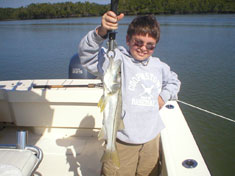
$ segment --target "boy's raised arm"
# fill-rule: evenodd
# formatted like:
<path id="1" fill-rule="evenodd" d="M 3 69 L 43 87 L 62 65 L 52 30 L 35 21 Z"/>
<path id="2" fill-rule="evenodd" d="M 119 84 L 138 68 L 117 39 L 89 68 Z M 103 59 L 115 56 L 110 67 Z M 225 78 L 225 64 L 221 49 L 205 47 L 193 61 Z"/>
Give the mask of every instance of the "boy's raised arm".
<path id="1" fill-rule="evenodd" d="M 109 29 L 110 30 L 117 30 L 118 28 L 118 21 L 120 21 L 124 16 L 124 15 L 122 12 L 121 14 L 117 16 L 114 12 L 110 11 L 106 12 L 102 17 L 101 26 L 97 28 L 96 32 L 102 37 L 105 37 L 107 34 Z"/>
<path id="2" fill-rule="evenodd" d="M 98 35 L 96 34 L 95 30 L 93 30 L 89 32 L 88 33 L 80 42 L 78 48 L 78 52 L 81 64 L 85 68 L 91 73 L 97 76 L 99 76 L 98 71 L 99 73 L 98 66 L 98 60 L 104 60 L 104 58 L 98 57 L 99 53 L 102 52 L 101 49 L 104 39 Z"/>
<path id="3" fill-rule="evenodd" d="M 118 21 L 122 19 L 124 16 L 124 14 L 120 14 L 118 17 L 113 11 L 109 11 L 102 16 L 101 25 L 94 30 L 90 31 L 80 42 L 80 43 L 78 47 L 78 52 L 81 63 L 87 70 L 95 75 L 100 76 L 99 73 L 102 73 L 102 65 L 104 64 L 105 60 L 104 56 L 106 52 L 104 48 L 101 48 L 104 40 L 105 40 L 106 36 L 107 36 L 108 30 L 116 30 L 118 27 Z"/>

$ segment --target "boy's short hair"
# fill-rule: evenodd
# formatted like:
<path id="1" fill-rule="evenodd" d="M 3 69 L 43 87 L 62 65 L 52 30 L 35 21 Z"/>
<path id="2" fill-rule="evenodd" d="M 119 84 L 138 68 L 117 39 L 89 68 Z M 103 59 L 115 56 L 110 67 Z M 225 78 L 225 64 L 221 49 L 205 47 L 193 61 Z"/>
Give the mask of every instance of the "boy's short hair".
<path id="1" fill-rule="evenodd" d="M 160 28 L 159 24 L 156 19 L 155 16 L 151 15 L 147 15 L 145 16 L 138 16 L 134 19 L 133 20 L 129 25 L 127 32 L 127 36 L 131 39 L 133 35 L 147 35 L 147 34 L 155 39 L 157 44 L 160 38 Z"/>

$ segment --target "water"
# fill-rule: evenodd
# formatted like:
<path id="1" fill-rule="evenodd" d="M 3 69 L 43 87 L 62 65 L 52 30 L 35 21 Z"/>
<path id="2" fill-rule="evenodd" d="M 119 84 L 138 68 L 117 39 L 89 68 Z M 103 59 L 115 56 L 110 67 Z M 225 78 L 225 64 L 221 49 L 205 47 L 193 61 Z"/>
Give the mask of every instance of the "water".
<path id="1" fill-rule="evenodd" d="M 172 15 L 168 16 L 157 16 L 161 26 L 161 38 L 154 54 L 170 65 L 173 71 L 177 72 L 182 83 L 181 91 L 179 95 L 179 99 L 235 120 L 235 114 L 234 110 L 235 100 L 235 27 L 235 15 Z M 100 24 L 100 17 L 88 18 L 61 19 L 51 20 L 4 21 L 0 23 L 0 80 L 41 79 L 45 79 L 68 78 L 68 67 L 70 59 L 77 51 L 77 46 L 80 40 L 89 30 L 93 29 Z M 235 171 L 234 167 L 235 159 L 235 124 L 217 117 L 210 115 L 180 104 L 187 121 L 212 175 L 215 176 L 232 176 Z M 125 40 L 127 25 L 134 17 L 125 17 L 118 28 L 117 41 L 119 45 L 126 45 Z"/>

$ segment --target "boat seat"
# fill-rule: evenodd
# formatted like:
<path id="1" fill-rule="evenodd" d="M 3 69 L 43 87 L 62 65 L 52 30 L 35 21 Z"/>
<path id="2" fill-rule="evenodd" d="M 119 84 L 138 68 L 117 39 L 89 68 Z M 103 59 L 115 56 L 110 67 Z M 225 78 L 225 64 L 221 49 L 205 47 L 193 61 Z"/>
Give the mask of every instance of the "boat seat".
<path id="1" fill-rule="evenodd" d="M 1 157 L 0 164 L 0 175 L 3 176 L 28 176 L 32 175 L 37 168 L 40 163 L 42 159 L 42 154 L 40 149 L 34 146 L 28 146 L 24 149 L 18 149 L 13 146 L 6 146 L 0 145 L 0 159 Z"/>

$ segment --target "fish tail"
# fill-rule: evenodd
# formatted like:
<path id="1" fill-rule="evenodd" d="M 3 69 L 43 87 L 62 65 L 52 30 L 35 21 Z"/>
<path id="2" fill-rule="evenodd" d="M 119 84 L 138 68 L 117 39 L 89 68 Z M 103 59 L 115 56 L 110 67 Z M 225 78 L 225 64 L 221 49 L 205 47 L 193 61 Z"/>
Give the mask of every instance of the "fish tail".
<path id="1" fill-rule="evenodd" d="M 117 150 L 113 151 L 107 150 L 106 149 L 101 159 L 101 163 L 102 162 L 110 161 L 111 160 L 116 167 L 119 168 L 120 168 L 120 162 Z"/>

